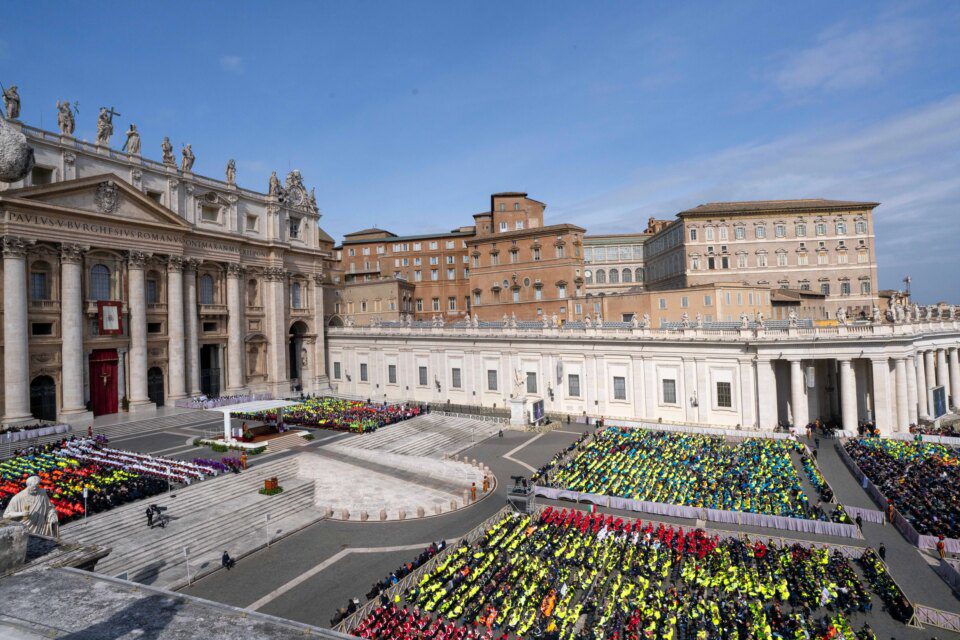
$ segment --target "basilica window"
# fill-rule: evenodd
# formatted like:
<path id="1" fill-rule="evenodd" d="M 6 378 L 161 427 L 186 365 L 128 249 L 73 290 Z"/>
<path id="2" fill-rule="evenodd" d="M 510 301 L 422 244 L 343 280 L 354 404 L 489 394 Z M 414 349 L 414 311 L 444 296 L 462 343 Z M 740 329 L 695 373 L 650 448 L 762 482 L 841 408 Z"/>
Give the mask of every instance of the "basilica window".
<path id="1" fill-rule="evenodd" d="M 605 284 L 607 280 L 606 279 L 606 272 L 602 269 L 598 269 L 596 272 L 596 284 Z"/>
<path id="2" fill-rule="evenodd" d="M 214 304 L 214 282 L 213 277 L 209 274 L 205 274 L 200 277 L 199 296 L 200 304 L 209 305 Z"/>
<path id="3" fill-rule="evenodd" d="M 291 307 L 294 309 L 302 309 L 302 288 L 300 282 L 294 282 L 291 286 Z"/>
<path id="4" fill-rule="evenodd" d="M 626 283 L 630 283 L 633 279 L 632 272 L 630 269 L 624 269 L 622 276 L 622 282 Z"/>
<path id="5" fill-rule="evenodd" d="M 618 269 L 611 269 L 609 276 L 609 282 L 612 284 L 618 284 L 620 280 L 620 275 Z"/>
<path id="6" fill-rule="evenodd" d="M 644 278 L 644 272 L 642 267 L 639 267 L 635 269 L 635 278 L 634 278 L 636 282 L 643 282 Z"/>
<path id="7" fill-rule="evenodd" d="M 145 299 L 147 304 L 157 304 L 159 301 L 158 280 L 153 277 L 148 277 L 145 281 Z"/>
<path id="8" fill-rule="evenodd" d="M 45 301 L 50 299 L 50 291 L 51 269 L 49 263 L 42 261 L 33 262 L 30 278 L 30 294 L 32 300 Z"/>
<path id="9" fill-rule="evenodd" d="M 111 300 L 111 274 L 110 270 L 106 265 L 100 264 L 96 264 L 91 268 L 90 285 L 90 295 L 92 300 Z"/>

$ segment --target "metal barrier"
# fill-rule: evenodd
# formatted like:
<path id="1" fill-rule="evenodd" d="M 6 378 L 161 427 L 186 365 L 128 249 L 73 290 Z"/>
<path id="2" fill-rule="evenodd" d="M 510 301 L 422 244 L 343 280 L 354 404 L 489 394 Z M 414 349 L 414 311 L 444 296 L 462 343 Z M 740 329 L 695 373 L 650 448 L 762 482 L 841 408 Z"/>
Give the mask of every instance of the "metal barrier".
<path id="1" fill-rule="evenodd" d="M 924 628 L 924 625 L 937 627 L 946 630 L 960 633 L 960 615 L 941 610 L 923 605 L 914 605 L 914 614 L 907 626 L 920 629 Z"/>

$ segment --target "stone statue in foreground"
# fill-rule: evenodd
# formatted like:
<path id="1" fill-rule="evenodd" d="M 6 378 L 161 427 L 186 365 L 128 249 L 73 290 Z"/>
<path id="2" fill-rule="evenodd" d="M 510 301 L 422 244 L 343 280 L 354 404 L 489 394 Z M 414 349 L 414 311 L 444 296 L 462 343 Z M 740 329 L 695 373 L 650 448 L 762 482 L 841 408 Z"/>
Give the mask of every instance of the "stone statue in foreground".
<path id="1" fill-rule="evenodd" d="M 30 173 L 35 164 L 34 151 L 29 145 L 24 134 L 10 126 L 4 121 L 0 120 L 0 182 L 16 182 L 22 179 Z"/>
<path id="2" fill-rule="evenodd" d="M 58 516 L 45 490 L 40 487 L 40 477 L 31 475 L 26 482 L 26 488 L 15 495 L 11 500 L 4 512 L 3 517 L 21 521 L 27 528 L 30 533 L 52 537 L 59 537 Z"/>

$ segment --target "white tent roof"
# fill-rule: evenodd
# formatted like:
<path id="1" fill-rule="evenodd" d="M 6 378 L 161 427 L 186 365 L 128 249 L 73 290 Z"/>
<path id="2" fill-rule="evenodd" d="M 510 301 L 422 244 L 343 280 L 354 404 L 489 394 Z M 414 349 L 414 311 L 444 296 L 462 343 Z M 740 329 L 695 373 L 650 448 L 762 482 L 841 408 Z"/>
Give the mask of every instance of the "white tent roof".
<path id="1" fill-rule="evenodd" d="M 208 410 L 217 411 L 226 414 L 263 411 L 301 404 L 299 402 L 280 400 L 262 400 L 213 408 Z"/>

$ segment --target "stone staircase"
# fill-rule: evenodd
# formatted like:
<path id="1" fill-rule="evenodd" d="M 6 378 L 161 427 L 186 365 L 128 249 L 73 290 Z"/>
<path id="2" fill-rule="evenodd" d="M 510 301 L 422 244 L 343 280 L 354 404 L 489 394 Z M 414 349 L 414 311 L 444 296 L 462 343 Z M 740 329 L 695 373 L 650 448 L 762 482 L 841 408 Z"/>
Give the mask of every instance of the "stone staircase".
<path id="1" fill-rule="evenodd" d="M 415 418 L 381 428 L 371 434 L 365 434 L 340 443 L 329 445 L 330 448 L 345 447 L 383 451 L 411 456 L 444 457 L 457 453 L 497 433 L 500 426 L 494 423 L 468 418 L 447 416 L 436 414 L 425 414 Z"/>
<path id="2" fill-rule="evenodd" d="M 296 458 L 285 458 L 260 464 L 239 474 L 229 474 L 194 484 L 176 491 L 126 505 L 65 526 L 60 534 L 68 541 L 112 547 L 111 554 L 97 564 L 97 572 L 113 576 L 125 574 L 133 581 L 176 589 L 187 583 L 187 560 L 192 577 L 220 568 L 220 555 L 225 550 L 237 558 L 322 518 L 322 513 L 314 507 L 314 482 L 298 478 L 298 462 Z M 164 514 L 169 517 L 165 527 L 147 528 L 145 512 L 148 503 L 169 508 Z M 258 494 L 265 478 L 277 476 L 284 491 L 273 497 Z"/>
<path id="3" fill-rule="evenodd" d="M 310 442 L 298 434 L 294 433 L 273 438 L 267 441 L 267 451 L 270 453 L 302 448 Z"/>

